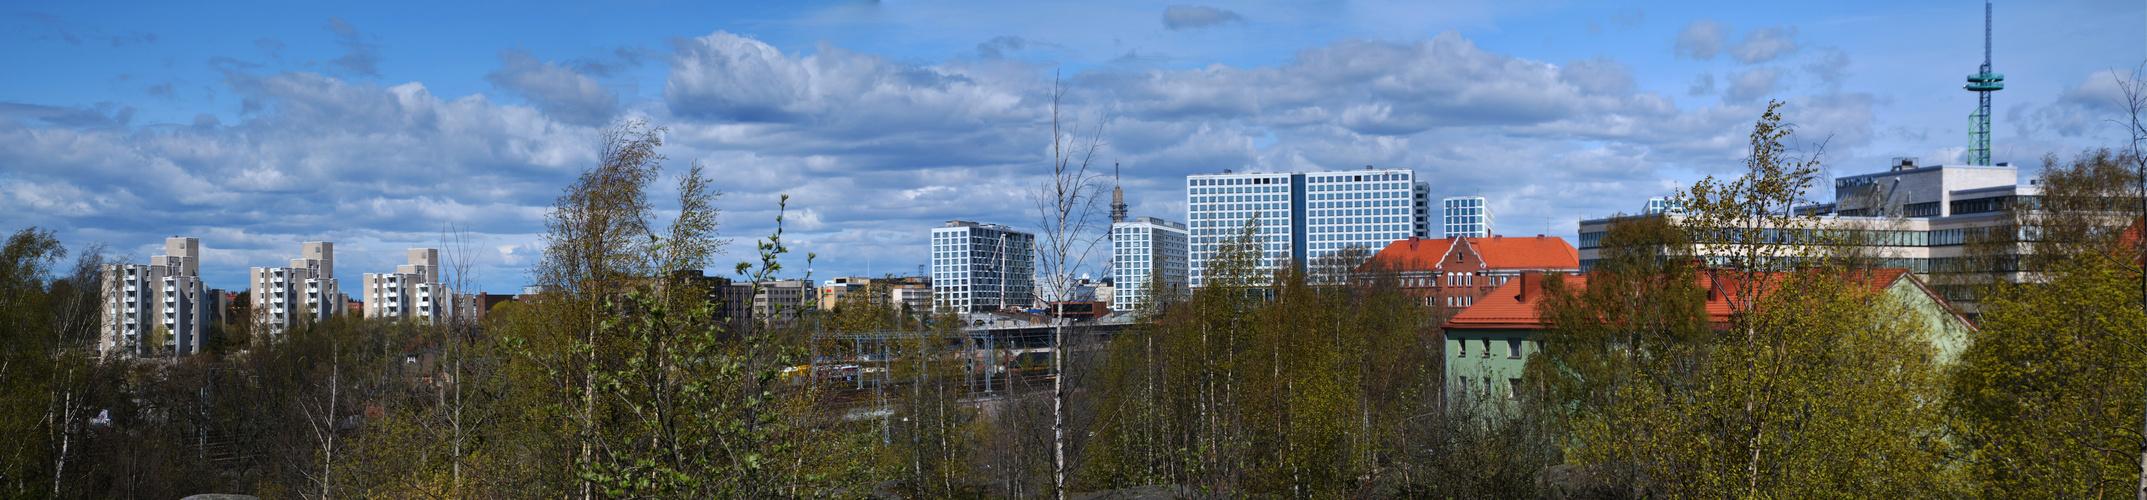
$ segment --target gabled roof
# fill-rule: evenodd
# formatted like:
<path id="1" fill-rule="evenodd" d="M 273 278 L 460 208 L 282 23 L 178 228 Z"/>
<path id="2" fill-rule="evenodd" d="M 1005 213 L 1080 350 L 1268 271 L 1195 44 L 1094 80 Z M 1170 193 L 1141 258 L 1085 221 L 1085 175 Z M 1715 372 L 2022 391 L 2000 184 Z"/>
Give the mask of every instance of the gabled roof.
<path id="1" fill-rule="evenodd" d="M 1534 237 L 1513 237 L 1493 236 L 1486 238 L 1464 237 L 1433 239 L 1411 238 L 1392 242 L 1373 256 L 1369 263 L 1389 264 L 1404 269 L 1438 269 L 1445 258 L 1458 247 L 1471 247 L 1489 269 L 1579 269 L 1578 250 L 1562 238 L 1538 235 Z"/>
<path id="2" fill-rule="evenodd" d="M 1509 281 L 1450 319 L 1442 328 L 1453 329 L 1535 330 L 1544 328 L 1536 308 L 1542 297 L 1542 282 L 1556 276 L 1575 289 L 1585 289 L 1588 279 L 1586 275 L 1547 275 L 1530 273 Z M 1907 280 L 1940 304 L 1959 321 L 1972 328 L 1965 318 L 1960 317 L 1945 300 L 1911 274 L 1902 269 L 1879 269 L 1866 272 L 1867 277 L 1853 278 L 1873 292 L 1882 292 L 1902 280 Z M 1702 271 L 1698 277 L 1701 285 L 1710 291 L 1705 306 L 1713 322 L 1719 325 L 1726 325 L 1732 312 L 1728 297 L 1733 297 L 1742 285 L 1726 276 L 1719 283 Z M 1779 283 L 1780 279 L 1764 279 L 1764 283 Z"/>

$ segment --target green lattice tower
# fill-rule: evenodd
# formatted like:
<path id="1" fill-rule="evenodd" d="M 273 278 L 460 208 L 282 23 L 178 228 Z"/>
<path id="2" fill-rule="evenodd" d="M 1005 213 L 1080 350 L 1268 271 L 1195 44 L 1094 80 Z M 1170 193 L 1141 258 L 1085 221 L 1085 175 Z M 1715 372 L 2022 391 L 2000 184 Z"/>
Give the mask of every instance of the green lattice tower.
<path id="1" fill-rule="evenodd" d="M 1968 163 L 1972 165 L 1991 165 L 1990 154 L 1990 137 L 1991 93 L 2004 88 L 2003 75 L 1991 72 L 1991 4 L 1986 0 L 1985 47 L 1985 59 L 1978 72 L 1967 77 L 1968 84 L 1963 88 L 1977 93 L 1979 100 L 1979 107 L 1969 118 L 1969 140 Z"/>

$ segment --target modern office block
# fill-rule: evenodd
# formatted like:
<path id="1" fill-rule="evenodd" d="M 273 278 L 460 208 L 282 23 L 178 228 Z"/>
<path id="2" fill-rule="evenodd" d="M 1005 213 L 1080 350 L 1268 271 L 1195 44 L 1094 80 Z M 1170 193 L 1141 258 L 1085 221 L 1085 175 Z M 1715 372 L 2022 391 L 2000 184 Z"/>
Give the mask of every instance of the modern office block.
<path id="1" fill-rule="evenodd" d="M 1133 220 L 1114 223 L 1111 228 L 1112 260 L 1111 265 L 1112 293 L 1108 298 L 1114 310 L 1137 310 L 1147 305 L 1151 286 L 1160 286 L 1172 289 L 1183 289 L 1187 283 L 1188 263 L 1187 259 L 1189 234 L 1184 224 L 1148 217 L 1140 217 Z"/>
<path id="2" fill-rule="evenodd" d="M 964 312 L 978 312 L 1028 307 L 1035 301 L 1034 284 L 1035 268 L 1034 235 L 1002 225 L 950 220 L 945 226 L 931 229 L 932 267 L 932 293 L 934 306 Z"/>
<path id="3" fill-rule="evenodd" d="M 1971 283 L 1958 281 L 1974 274 L 2017 282 L 2034 278 L 2019 270 L 1974 268 L 1966 245 L 1971 234 L 2015 224 L 2007 208 L 2019 203 L 2032 203 L 2041 193 L 2034 185 L 2020 185 L 2016 168 L 2002 163 L 1996 166 L 1954 165 L 1920 166 L 1914 158 L 1896 158 L 1886 171 L 1835 178 L 1835 200 L 1796 208 L 1797 213 L 1818 215 L 1810 230 L 1825 231 L 1828 236 L 1848 238 L 1879 267 L 1905 269 L 1918 275 L 1966 311 L 1975 312 Z M 1602 254 L 1601 243 L 1611 227 L 1629 216 L 1579 221 L 1579 249 L 1581 268 L 1591 270 Z M 1650 215 L 1682 220 L 1683 208 L 1664 203 L 1662 211 L 1649 211 Z M 1792 268 L 1799 262 L 1759 263 L 1749 265 Z M 1732 254 L 1732 246 L 1717 256 Z"/>
<path id="4" fill-rule="evenodd" d="M 152 257 L 148 265 L 124 264 L 105 265 L 100 270 L 102 280 L 100 337 L 97 347 L 103 356 L 137 357 L 163 354 L 184 355 L 199 352 L 206 344 L 209 318 L 213 317 L 212 299 L 199 275 L 200 248 L 198 239 L 173 237 L 166 240 L 165 255 Z"/>
<path id="5" fill-rule="evenodd" d="M 1490 236 L 1493 230 L 1492 215 L 1484 197 L 1476 196 L 1448 197 L 1443 200 L 1444 238 L 1468 237 L 1481 238 Z"/>
<path id="6" fill-rule="evenodd" d="M 1221 258 L 1226 243 L 1241 235 L 1249 236 L 1255 255 L 1252 266 L 1255 276 L 1268 276 L 1285 265 L 1308 262 L 1351 248 L 1362 248 L 1367 255 L 1395 240 L 1426 236 L 1430 226 L 1426 197 L 1429 187 L 1409 169 L 1368 169 L 1306 173 L 1236 173 L 1189 175 L 1187 179 L 1189 247 L 1189 284 L 1194 287 L 1204 286 L 1211 263 Z"/>

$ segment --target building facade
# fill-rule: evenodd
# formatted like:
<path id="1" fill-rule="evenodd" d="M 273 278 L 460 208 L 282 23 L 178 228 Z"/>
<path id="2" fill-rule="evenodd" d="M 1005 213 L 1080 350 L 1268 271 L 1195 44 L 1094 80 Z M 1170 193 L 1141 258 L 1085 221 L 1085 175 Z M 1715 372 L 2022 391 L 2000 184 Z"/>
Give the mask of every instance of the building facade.
<path id="1" fill-rule="evenodd" d="M 1483 297 L 1482 303 L 1458 313 L 1442 325 L 1447 397 L 1457 401 L 1510 399 L 1517 393 L 1528 358 L 1541 352 L 1540 335 L 1547 328 L 1538 311 L 1544 280 L 1562 278 L 1569 287 L 1585 287 L 1586 275 L 1548 275 L 1530 272 L 1513 278 Z M 1955 363 L 1966 348 L 1975 326 L 1924 282 L 1902 269 L 1880 269 L 1849 279 L 1868 291 L 1891 296 L 1907 307 L 1910 323 L 1915 326 L 1917 339 L 1933 346 L 1933 361 L 1943 367 Z M 1730 294 L 1710 292 L 1705 306 L 1712 324 L 1719 330 L 1730 326 Z M 1702 275 L 1700 285 L 1710 289 L 1719 286 Z"/>
<path id="2" fill-rule="evenodd" d="M 876 278 L 860 277 L 841 277 L 827 280 L 822 284 L 817 297 L 820 309 L 831 311 L 851 293 L 870 294 L 864 298 L 870 304 L 876 306 L 906 307 L 913 312 L 926 312 L 932 309 L 931 293 L 932 279 L 925 277 L 905 277 Z"/>
<path id="3" fill-rule="evenodd" d="M 1532 237 L 1504 237 L 1495 235 L 1483 238 L 1467 237 L 1436 239 L 1414 239 L 1395 242 L 1384 248 L 1362 267 L 1359 272 L 1393 272 L 1405 293 L 1421 298 L 1423 305 L 1458 310 L 1472 306 L 1493 290 L 1526 273 L 1579 272 L 1578 250 L 1562 238 L 1539 235 Z"/>
<path id="4" fill-rule="evenodd" d="M 347 312 L 348 301 L 334 276 L 333 242 L 304 242 L 302 246 L 302 258 L 291 259 L 289 267 L 268 268 L 258 267 L 251 268 L 252 302 L 256 324 L 272 335 L 280 335 L 291 327 L 306 321 L 318 321 Z"/>
<path id="5" fill-rule="evenodd" d="M 205 345 L 217 302 L 199 276 L 200 247 L 198 238 L 173 237 L 166 240 L 165 255 L 152 257 L 148 265 L 112 264 L 101 267 L 101 324 L 98 347 L 101 356 L 138 357 L 166 354 L 185 355 L 200 352 Z"/>
<path id="6" fill-rule="evenodd" d="M 1147 306 L 1150 286 L 1160 286 L 1172 290 L 1182 290 L 1187 285 L 1188 265 L 1188 230 L 1185 224 L 1148 217 L 1140 217 L 1133 220 L 1113 223 L 1110 234 L 1113 248 L 1110 270 L 1111 294 L 1096 298 L 1110 301 L 1112 310 L 1136 310 Z"/>
<path id="7" fill-rule="evenodd" d="M 1896 158 L 1888 171 L 1835 178 L 1834 201 L 1797 208 L 1800 213 L 1820 215 L 1813 229 L 1846 236 L 1881 267 L 1905 269 L 1915 273 L 1965 310 L 1976 311 L 1968 284 L 1953 283 L 1932 275 L 1953 271 L 1994 274 L 2000 279 L 2017 282 L 2025 277 L 2017 271 L 1965 269 L 1969 238 L 1981 230 L 2012 227 L 2008 207 L 2021 203 L 2033 203 L 2040 193 L 2038 187 L 2018 184 L 2018 171 L 2009 165 L 1985 166 L 1945 165 L 1920 166 L 1914 158 Z M 1582 269 L 1590 269 L 1601 256 L 1601 240 L 1621 217 L 1579 221 L 1579 247 Z M 1679 207 L 1665 204 L 1659 215 L 1676 219 L 1681 217 Z"/>
<path id="8" fill-rule="evenodd" d="M 752 316 L 757 319 L 778 323 L 796 319 L 804 310 L 818 306 L 815 297 L 816 287 L 808 280 L 772 280 L 753 283 L 747 286 L 752 286 Z"/>
<path id="9" fill-rule="evenodd" d="M 959 312 L 980 312 L 1027 307 L 1035 301 L 1034 278 L 1036 272 L 1034 235 L 1002 225 L 950 220 L 945 226 L 931 229 L 932 269 L 932 299 L 936 308 L 950 308 Z"/>
<path id="10" fill-rule="evenodd" d="M 415 318 L 436 324 L 444 322 L 451 311 L 452 295 L 443 283 L 438 249 L 409 249 L 407 253 L 408 264 L 398 266 L 394 273 L 366 273 L 362 275 L 362 295 L 364 318 Z"/>
<path id="11" fill-rule="evenodd" d="M 1254 264 L 1256 276 L 1266 276 L 1288 264 L 1309 262 L 1350 248 L 1377 249 L 1397 240 L 1426 236 L 1431 226 L 1426 199 L 1429 187 L 1409 169 L 1368 169 L 1307 173 L 1236 173 L 1189 175 L 1187 179 L 1189 250 L 1189 286 L 1201 288 L 1208 279 L 1209 264 L 1221 258 L 1224 245 L 1249 228 L 1257 256 Z"/>
<path id="12" fill-rule="evenodd" d="M 1443 199 L 1444 238 L 1466 237 L 1489 237 L 1493 232 L 1493 217 L 1484 197 L 1477 196 L 1449 197 Z"/>

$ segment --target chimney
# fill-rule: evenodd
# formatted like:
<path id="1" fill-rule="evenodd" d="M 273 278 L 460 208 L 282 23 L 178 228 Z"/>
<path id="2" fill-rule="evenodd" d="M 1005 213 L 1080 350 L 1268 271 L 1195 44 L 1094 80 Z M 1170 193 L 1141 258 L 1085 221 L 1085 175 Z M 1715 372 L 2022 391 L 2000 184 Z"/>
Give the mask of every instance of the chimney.
<path id="1" fill-rule="evenodd" d="M 1518 302 L 1525 304 L 1530 300 L 1540 295 L 1542 286 L 1543 274 L 1539 271 L 1524 271 L 1519 275 L 1520 287 L 1520 291 L 1516 298 Z"/>
<path id="2" fill-rule="evenodd" d="M 1413 236 L 1409 238 L 1409 251 L 1416 251 L 1419 239 L 1418 237 Z"/>

